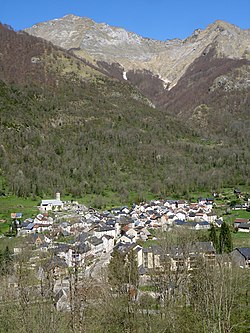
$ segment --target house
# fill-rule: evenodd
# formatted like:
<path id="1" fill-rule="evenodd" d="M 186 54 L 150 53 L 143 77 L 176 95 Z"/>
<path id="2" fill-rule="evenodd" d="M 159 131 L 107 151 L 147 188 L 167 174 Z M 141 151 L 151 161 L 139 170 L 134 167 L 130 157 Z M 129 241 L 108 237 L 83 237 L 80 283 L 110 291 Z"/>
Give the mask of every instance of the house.
<path id="1" fill-rule="evenodd" d="M 121 208 L 112 208 L 111 213 L 115 215 L 119 215 L 121 211 Z"/>
<path id="2" fill-rule="evenodd" d="M 52 224 L 42 224 L 34 223 L 34 224 L 33 228 L 34 232 L 41 232 L 39 233 L 46 231 L 51 231 L 52 229 Z"/>
<path id="3" fill-rule="evenodd" d="M 31 223 L 24 223 L 26 222 L 22 223 L 21 228 L 19 234 L 21 235 L 25 235 L 33 233 L 37 232 L 36 231 L 34 228 L 35 224 L 33 222 Z"/>
<path id="4" fill-rule="evenodd" d="M 236 194 L 238 196 L 242 195 L 241 194 L 241 190 L 238 188 L 236 189 L 234 189 L 234 194 Z"/>
<path id="5" fill-rule="evenodd" d="M 76 241 L 78 244 L 86 242 L 86 241 L 89 236 L 88 232 L 82 232 L 76 237 Z"/>
<path id="6" fill-rule="evenodd" d="M 193 247 L 193 253 L 195 253 L 202 256 L 206 261 L 214 263 L 215 261 L 216 251 L 214 247 L 212 242 L 196 242 Z"/>
<path id="7" fill-rule="evenodd" d="M 126 235 L 133 238 L 133 241 L 136 241 L 138 239 L 138 235 L 136 230 L 132 229 L 129 229 L 126 233 Z"/>
<path id="8" fill-rule="evenodd" d="M 207 214 L 207 221 L 211 224 L 215 222 L 217 218 L 217 214 L 213 212 L 211 212 Z"/>
<path id="9" fill-rule="evenodd" d="M 199 197 L 198 200 L 198 204 L 201 205 L 205 205 L 207 201 L 207 199 L 202 197 Z"/>
<path id="10" fill-rule="evenodd" d="M 142 265 L 141 265 L 145 272 L 148 272 L 148 270 L 156 269 L 160 269 L 168 267 L 169 271 L 173 271 L 173 272 L 185 269 L 189 271 L 196 268 L 198 258 L 202 258 L 210 264 L 214 264 L 216 252 L 212 242 L 197 242 L 188 249 L 184 249 L 179 247 L 174 246 L 168 249 L 168 252 L 163 252 L 161 248 L 155 246 L 148 248 L 144 248 L 142 251 Z"/>
<path id="11" fill-rule="evenodd" d="M 30 237 L 29 235 L 31 243 L 38 247 L 42 245 L 44 243 L 48 243 L 48 244 L 52 242 L 50 238 L 45 235 L 36 233 L 35 234 L 31 234 Z"/>
<path id="12" fill-rule="evenodd" d="M 92 237 L 88 242 L 90 243 L 91 249 L 93 253 L 93 254 L 97 255 L 102 253 L 104 250 L 104 245 L 103 240 L 102 238 Z"/>
<path id="13" fill-rule="evenodd" d="M 174 222 L 176 227 L 185 227 L 189 229 L 200 230 L 205 230 L 210 228 L 210 223 L 207 221 L 202 220 L 202 221 L 197 222 L 191 221 L 187 222 L 182 220 L 175 220 Z"/>
<path id="14" fill-rule="evenodd" d="M 195 216 L 195 221 L 198 221 L 207 220 L 207 214 L 201 211 L 200 211 L 196 213 Z"/>
<path id="15" fill-rule="evenodd" d="M 174 219 L 174 225 L 177 227 L 182 227 L 185 226 L 183 227 L 187 226 L 187 222 L 183 220 L 176 219 L 175 221 Z"/>
<path id="16" fill-rule="evenodd" d="M 113 237 L 108 235 L 104 235 L 102 238 L 103 244 L 103 252 L 107 253 L 111 251 L 112 251 L 112 250 L 114 246 L 114 239 Z"/>
<path id="17" fill-rule="evenodd" d="M 60 193 L 58 192 L 56 193 L 56 197 L 55 199 L 51 199 L 43 200 L 42 201 L 40 205 L 39 209 L 41 212 L 54 211 L 59 211 L 63 209 L 63 203 L 60 198 Z"/>
<path id="18" fill-rule="evenodd" d="M 223 222 L 222 218 L 218 219 L 217 218 L 214 222 L 214 225 L 220 228 Z"/>
<path id="19" fill-rule="evenodd" d="M 118 243 L 129 243 L 127 244 L 135 243 L 136 241 L 135 237 L 134 236 L 130 236 L 126 234 L 125 234 L 119 238 L 117 242 Z"/>
<path id="20" fill-rule="evenodd" d="M 86 260 L 90 255 L 91 257 L 91 247 L 89 243 L 87 242 L 83 243 L 78 244 L 80 245 L 74 246 L 72 248 L 72 254 L 73 264 L 78 264 L 76 265 L 82 266 L 85 264 Z"/>
<path id="21" fill-rule="evenodd" d="M 206 205 L 212 205 L 213 207 L 214 202 L 214 198 L 207 198 L 206 201 Z"/>
<path id="22" fill-rule="evenodd" d="M 67 259 L 67 254 L 69 250 L 70 246 L 68 244 L 60 243 L 61 244 L 56 244 L 54 248 L 53 247 L 52 252 L 55 257 L 59 257 L 59 258 L 64 260 L 66 262 L 67 266 L 69 266 L 68 257 Z"/>
<path id="23" fill-rule="evenodd" d="M 152 238 L 152 237 L 151 233 L 146 229 L 148 228 L 141 228 L 139 229 L 138 230 L 139 238 L 140 238 L 145 241 L 150 238 Z"/>
<path id="24" fill-rule="evenodd" d="M 107 225 L 102 225 L 104 226 L 99 225 L 94 231 L 94 236 L 98 238 L 102 238 L 104 235 L 108 235 L 114 238 L 116 237 L 117 233 L 116 227 L 114 227 Z"/>
<path id="25" fill-rule="evenodd" d="M 186 200 L 178 200 L 176 203 L 176 207 L 179 208 L 184 208 L 186 206 L 187 202 Z"/>
<path id="26" fill-rule="evenodd" d="M 197 263 L 200 258 L 203 258 L 207 263 L 211 264 L 215 264 L 215 256 L 216 252 L 212 243 L 213 242 L 197 242 L 188 249 L 184 249 L 180 247 L 173 247 L 169 249 L 169 253 L 163 257 L 167 258 L 167 262 L 169 266 L 170 271 L 180 271 L 184 270 L 191 271 L 197 268 Z"/>
<path id="27" fill-rule="evenodd" d="M 250 268 L 250 247 L 243 247 L 241 248 L 237 248 L 232 251 L 231 254 L 233 262 L 238 266 L 242 268 Z"/>
<path id="28" fill-rule="evenodd" d="M 241 223 L 238 227 L 238 232 L 245 232 L 249 233 L 250 231 L 250 222 L 246 223 Z"/>
<path id="29" fill-rule="evenodd" d="M 186 212 L 182 211 L 178 211 L 176 214 L 176 218 L 179 220 L 185 220 L 186 218 Z"/>
<path id="30" fill-rule="evenodd" d="M 139 245 L 137 245 L 133 247 L 133 251 L 136 255 L 138 268 L 139 267 L 142 265 L 143 255 L 143 248 Z"/>
<path id="31" fill-rule="evenodd" d="M 64 237 L 68 237 L 71 236 L 71 233 L 66 230 L 62 230 L 60 233 L 60 235 Z"/>
<path id="32" fill-rule="evenodd" d="M 246 206 L 241 204 L 238 204 L 234 205 L 232 209 L 235 210 L 247 209 L 246 208 Z"/>
<path id="33" fill-rule="evenodd" d="M 119 252 L 121 256 L 126 257 L 132 250 L 134 254 L 135 254 L 138 268 L 143 265 L 143 250 L 144 250 L 141 246 L 134 243 L 117 243 L 113 250 L 113 254 L 115 250 Z"/>
<path id="34" fill-rule="evenodd" d="M 39 224 L 53 224 L 53 218 L 48 216 L 48 214 L 46 213 L 42 214 L 39 214 L 35 217 L 33 222 Z"/>
<path id="35" fill-rule="evenodd" d="M 198 222 L 192 222 L 188 223 L 188 225 L 191 229 L 200 230 L 208 230 L 210 227 L 210 223 L 207 221 L 202 221 Z"/>
<path id="36" fill-rule="evenodd" d="M 190 211 L 187 218 L 189 221 L 194 221 L 196 216 L 196 213 L 194 211 Z"/>
<path id="37" fill-rule="evenodd" d="M 85 262 L 85 260 L 88 254 L 90 254 L 90 250 L 91 248 L 89 244 L 87 243 L 81 243 L 81 244 L 74 246 L 76 245 L 63 244 L 59 244 L 57 248 L 53 250 L 55 251 L 54 252 L 59 258 L 64 259 L 68 267 L 74 267 L 75 265 L 79 266 L 83 266 Z"/>
<path id="38" fill-rule="evenodd" d="M 177 207 L 178 207 L 178 203 L 176 201 L 172 200 L 166 200 L 164 204 L 164 206 L 169 208 L 174 209 Z"/>
<path id="39" fill-rule="evenodd" d="M 150 269 L 159 268 L 161 265 L 161 252 L 159 248 L 155 246 L 153 246 L 149 248 L 143 248 L 142 251 L 142 266 L 146 269 Z"/>
<path id="40" fill-rule="evenodd" d="M 234 227 L 237 228 L 242 224 L 249 223 L 249 219 L 245 218 L 236 218 L 234 221 Z"/>
<path id="41" fill-rule="evenodd" d="M 167 214 L 167 210 L 166 213 L 161 216 L 161 224 L 162 226 L 168 224 L 172 224 L 169 222 L 169 218 Z"/>
<path id="42" fill-rule="evenodd" d="M 120 211 L 124 214 L 126 215 L 129 214 L 130 211 L 127 206 L 121 207 L 121 210 Z"/>

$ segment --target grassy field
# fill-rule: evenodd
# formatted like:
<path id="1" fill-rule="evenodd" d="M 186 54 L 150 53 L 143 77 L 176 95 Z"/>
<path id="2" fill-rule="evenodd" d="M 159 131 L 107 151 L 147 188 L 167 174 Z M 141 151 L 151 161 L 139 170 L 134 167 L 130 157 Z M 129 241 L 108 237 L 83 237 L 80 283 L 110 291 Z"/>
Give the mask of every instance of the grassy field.
<path id="1" fill-rule="evenodd" d="M 80 203 L 87 205 L 85 206 L 90 206 L 98 208 L 109 209 L 113 207 L 125 205 L 122 202 L 119 194 L 108 190 L 100 195 L 92 194 L 86 194 L 83 198 L 77 199 Z M 142 196 L 138 193 L 134 192 L 130 192 L 127 196 L 127 205 L 130 206 L 134 203 L 138 203 L 142 201 L 146 201 L 155 200 L 159 199 L 150 192 L 146 193 Z M 234 193 L 234 187 L 230 188 L 223 188 L 220 193 L 220 197 L 215 198 L 215 203 L 219 204 L 229 204 L 232 200 L 237 200 L 237 196 Z M 208 198 L 213 197 L 212 192 L 199 191 L 189 193 L 187 197 L 181 197 L 181 199 L 186 199 L 193 202 L 197 202 L 199 197 Z M 250 186 L 240 186 L 242 193 L 250 193 Z M 177 198 L 170 196 L 162 199 L 171 199 L 175 200 L 179 198 Z"/>
<path id="2" fill-rule="evenodd" d="M 223 216 L 223 220 L 228 223 L 232 226 L 233 226 L 235 218 L 245 218 L 250 219 L 250 212 L 248 212 L 245 210 L 230 210 L 230 213 L 226 214 L 222 214 Z"/>
<path id="3" fill-rule="evenodd" d="M 135 192 L 130 192 L 127 196 L 126 204 L 125 205 L 123 201 L 118 193 L 107 190 L 101 195 L 91 194 L 87 194 L 82 198 L 77 198 L 76 200 L 80 203 L 84 204 L 88 207 L 93 207 L 99 209 L 108 209 L 108 210 L 115 207 L 120 207 L 126 205 L 131 206 L 134 203 L 138 203 L 142 201 L 149 201 L 157 198 L 154 197 L 152 193 L 148 192 L 142 196 L 139 194 Z"/>
<path id="4" fill-rule="evenodd" d="M 237 218 L 246 218 L 250 219 L 250 212 L 248 212 L 245 210 L 233 210 L 232 209 L 231 214 Z"/>
<path id="5" fill-rule="evenodd" d="M 232 234 L 233 244 L 234 248 L 237 247 L 250 247 L 250 233 L 238 232 Z"/>
<path id="6" fill-rule="evenodd" d="M 8 232 L 12 219 L 11 218 L 11 213 L 22 213 L 23 217 L 21 218 L 24 219 L 30 217 L 34 217 L 38 212 L 37 206 L 38 202 L 37 200 L 34 200 L 30 198 L 21 198 L 14 196 L 6 196 L 0 198 L 0 234 L 7 232 Z"/>

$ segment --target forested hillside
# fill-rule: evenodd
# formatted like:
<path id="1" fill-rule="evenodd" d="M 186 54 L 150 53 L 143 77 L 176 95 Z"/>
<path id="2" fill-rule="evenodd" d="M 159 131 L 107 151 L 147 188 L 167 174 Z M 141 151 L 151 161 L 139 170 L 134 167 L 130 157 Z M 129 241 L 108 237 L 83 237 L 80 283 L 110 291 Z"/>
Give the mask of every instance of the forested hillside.
<path id="1" fill-rule="evenodd" d="M 218 132 L 197 131 L 200 127 L 192 126 L 181 119 L 177 119 L 165 111 L 152 107 L 152 104 L 128 83 L 109 78 L 100 72 L 93 66 L 44 40 L 30 36 L 25 33 L 17 33 L 1 25 L 0 30 L 0 80 L 0 115 L 1 119 L 0 148 L 1 189 L 1 194 L 13 193 L 20 196 L 53 194 L 56 188 L 64 194 L 82 196 L 87 193 L 94 193 L 103 197 L 108 190 L 117 194 L 122 202 L 127 202 L 131 191 L 136 192 L 141 200 L 150 191 L 155 196 L 163 196 L 171 194 L 187 195 L 189 191 L 197 189 L 214 189 L 227 185 L 235 185 L 248 182 L 250 157 L 249 141 L 246 134 L 242 132 L 242 121 L 238 131 L 236 122 L 233 129 L 228 129 L 230 140 L 224 133 L 221 137 Z"/>

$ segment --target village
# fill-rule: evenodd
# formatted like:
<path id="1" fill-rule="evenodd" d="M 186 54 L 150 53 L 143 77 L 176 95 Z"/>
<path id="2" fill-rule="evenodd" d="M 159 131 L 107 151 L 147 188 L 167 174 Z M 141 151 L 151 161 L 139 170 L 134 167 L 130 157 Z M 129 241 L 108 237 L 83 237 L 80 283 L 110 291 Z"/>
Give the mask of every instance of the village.
<path id="1" fill-rule="evenodd" d="M 17 237 L 24 238 L 23 245 L 31 244 L 33 254 L 28 261 L 31 268 L 37 269 L 37 258 L 40 252 L 46 254 L 51 258 L 55 280 L 55 293 L 65 297 L 69 288 L 68 274 L 69 270 L 76 269 L 80 277 L 98 280 L 109 263 L 115 250 L 125 257 L 131 252 L 135 255 L 139 274 L 139 283 L 142 287 L 150 282 L 150 271 L 161 266 L 161 250 L 157 245 L 157 236 L 159 232 L 168 232 L 180 228 L 184 228 L 191 231 L 208 231 L 213 225 L 219 230 L 223 222 L 223 217 L 217 215 L 214 209 L 214 198 L 200 198 L 194 203 L 190 203 L 186 200 L 157 200 L 136 204 L 129 208 L 125 206 L 109 210 L 99 211 L 81 204 L 76 201 L 61 201 L 60 193 L 56 193 L 55 199 L 42 200 L 39 206 L 39 214 L 34 218 L 28 218 L 21 222 L 18 218 L 14 219 L 17 230 Z M 171 249 L 168 254 L 171 259 L 170 271 L 178 271 L 184 267 L 189 271 L 195 269 L 198 255 L 202 257 L 211 264 L 214 264 L 217 255 L 215 247 L 211 241 L 198 241 L 188 250 L 188 254 L 184 254 L 182 249 L 176 247 Z M 232 252 L 232 256 L 241 268 L 250 268 L 250 248 L 235 248 Z M 235 218 L 234 227 L 240 232 L 250 232 L 250 219 Z M 61 301 L 59 296 L 57 305 L 58 309 L 67 309 L 67 301 Z M 14 247 L 14 256 L 22 252 L 22 247 Z M 249 208 L 249 201 L 239 208 Z"/>

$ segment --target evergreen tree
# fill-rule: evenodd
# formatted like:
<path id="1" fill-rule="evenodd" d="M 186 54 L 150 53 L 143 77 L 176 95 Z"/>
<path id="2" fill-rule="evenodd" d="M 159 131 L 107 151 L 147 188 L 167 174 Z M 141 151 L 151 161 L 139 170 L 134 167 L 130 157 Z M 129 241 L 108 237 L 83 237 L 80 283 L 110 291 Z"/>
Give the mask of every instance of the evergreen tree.
<path id="1" fill-rule="evenodd" d="M 126 268 L 125 266 L 126 276 L 126 282 L 130 285 L 134 285 L 132 286 L 138 287 L 139 282 L 139 278 L 138 267 L 136 258 L 135 253 L 132 252 L 134 251 L 130 251 L 127 257 Z"/>
<path id="2" fill-rule="evenodd" d="M 125 276 L 125 260 L 124 256 L 121 255 L 119 251 L 115 250 L 109 264 L 109 267 L 108 276 L 110 284 L 115 287 L 118 291 L 121 291 L 123 286 L 126 281 Z"/>
<path id="3" fill-rule="evenodd" d="M 0 274 L 3 275 L 9 274 L 11 272 L 12 264 L 12 256 L 11 251 L 10 251 L 8 246 L 6 246 L 5 250 L 2 252 L 0 252 Z"/>
<path id="4" fill-rule="evenodd" d="M 228 225 L 224 222 L 223 222 L 221 226 L 221 228 L 219 238 L 219 252 L 222 253 L 229 253 L 232 251 L 233 247 L 231 233 Z"/>
<path id="5" fill-rule="evenodd" d="M 0 276 L 2 274 L 3 266 L 3 254 L 0 248 Z"/>
<path id="6" fill-rule="evenodd" d="M 213 244 L 216 251 L 216 253 L 219 249 L 219 241 L 217 236 L 216 229 L 214 225 L 212 225 L 210 230 L 209 239 Z"/>
<path id="7" fill-rule="evenodd" d="M 17 222 L 15 219 L 12 224 L 12 227 L 13 235 L 16 236 L 18 231 L 17 230 Z"/>
<path id="8" fill-rule="evenodd" d="M 139 279 L 138 268 L 136 257 L 132 250 L 125 256 L 121 254 L 116 250 L 113 254 L 112 258 L 109 265 L 109 271 L 108 275 L 110 284 L 117 289 L 117 291 L 123 292 L 125 285 L 133 286 L 133 287 L 137 288 L 139 283 Z"/>
<path id="9" fill-rule="evenodd" d="M 10 251 L 8 246 L 7 245 L 3 253 L 4 260 L 7 264 L 11 262 L 12 260 L 11 252 Z"/>

